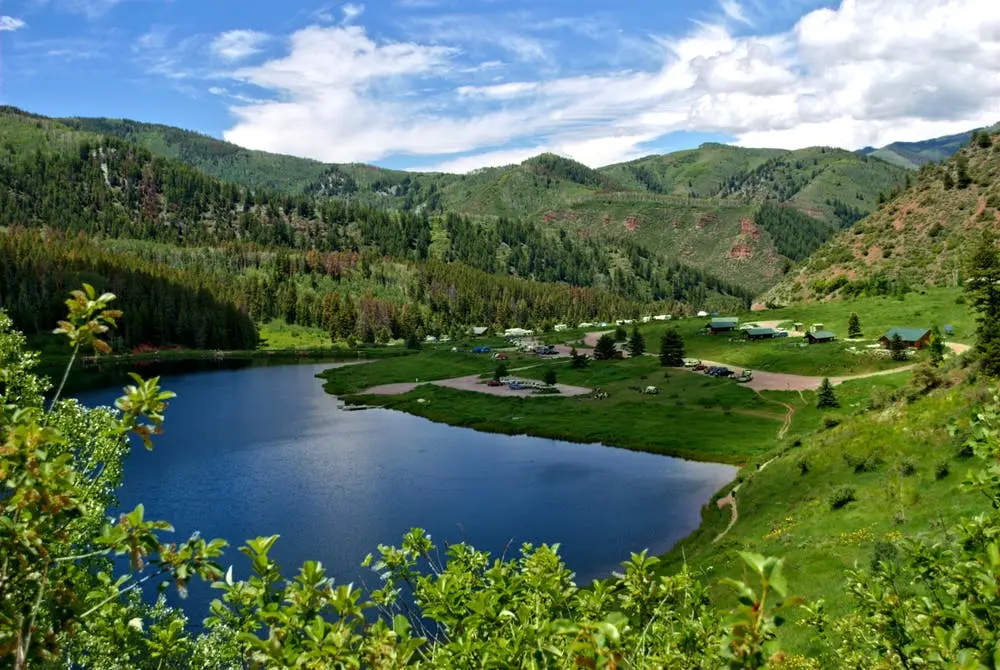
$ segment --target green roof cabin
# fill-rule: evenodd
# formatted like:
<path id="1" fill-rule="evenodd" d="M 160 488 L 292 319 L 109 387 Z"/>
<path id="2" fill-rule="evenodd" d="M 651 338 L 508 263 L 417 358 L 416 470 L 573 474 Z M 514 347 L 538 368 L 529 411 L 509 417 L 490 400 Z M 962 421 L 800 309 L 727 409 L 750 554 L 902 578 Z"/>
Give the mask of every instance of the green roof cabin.
<path id="1" fill-rule="evenodd" d="M 915 328 L 892 328 L 880 338 L 881 345 L 888 349 L 893 338 L 898 334 L 904 345 L 904 346 L 919 349 L 926 347 L 929 343 L 931 331 L 929 329 Z"/>
<path id="2" fill-rule="evenodd" d="M 739 319 L 734 317 L 728 318 L 712 318 L 708 326 L 708 330 L 713 334 L 725 332 L 731 332 L 737 329 L 739 324 Z"/>
<path id="3" fill-rule="evenodd" d="M 833 332 L 822 330 L 818 330 L 805 334 L 809 344 L 816 344 L 836 341 L 836 337 Z"/>
<path id="4" fill-rule="evenodd" d="M 771 339 L 776 337 L 778 333 L 772 328 L 757 327 L 748 329 L 745 331 L 747 340 L 756 340 Z"/>

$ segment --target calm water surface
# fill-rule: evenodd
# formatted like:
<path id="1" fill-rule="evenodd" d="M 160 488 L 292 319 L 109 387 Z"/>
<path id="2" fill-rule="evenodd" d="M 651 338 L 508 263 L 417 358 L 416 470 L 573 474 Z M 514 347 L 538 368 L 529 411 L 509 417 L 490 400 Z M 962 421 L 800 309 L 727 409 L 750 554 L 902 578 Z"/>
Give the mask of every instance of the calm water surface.
<path id="1" fill-rule="evenodd" d="M 646 548 L 661 553 L 698 526 L 701 506 L 737 473 L 735 467 L 692 462 L 595 445 L 583 445 L 530 437 L 479 433 L 388 410 L 346 411 L 336 398 L 325 393 L 316 374 L 331 364 L 251 368 L 164 377 L 163 386 L 179 394 L 169 408 L 164 434 L 157 439 L 153 453 L 137 448 L 127 462 L 121 504 L 126 510 L 143 501 L 147 518 L 170 520 L 180 540 L 199 530 L 204 537 L 223 537 L 233 543 L 222 564 L 235 563 L 237 574 L 246 577 L 245 564 L 235 547 L 248 537 L 281 534 L 273 554 L 289 575 L 305 559 L 319 559 L 340 582 L 376 584 L 375 575 L 358 564 L 381 543 L 396 543 L 412 527 L 424 527 L 437 542 L 469 540 L 475 547 L 498 553 L 508 544 L 560 542 L 562 555 L 582 583 L 607 575 L 633 552 Z M 79 394 L 85 404 L 111 404 L 117 389 Z M 209 592 L 193 588 L 192 604 L 202 604 Z"/>

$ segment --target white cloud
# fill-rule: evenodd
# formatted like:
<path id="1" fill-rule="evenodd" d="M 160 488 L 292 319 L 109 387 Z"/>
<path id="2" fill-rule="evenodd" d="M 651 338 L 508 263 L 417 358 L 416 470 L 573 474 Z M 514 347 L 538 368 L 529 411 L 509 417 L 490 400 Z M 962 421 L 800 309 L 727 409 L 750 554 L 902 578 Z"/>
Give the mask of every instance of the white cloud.
<path id="1" fill-rule="evenodd" d="M 754 24 L 747 15 L 745 10 L 738 0 L 720 0 L 720 6 L 725 16 L 734 21 L 750 25 Z"/>
<path id="2" fill-rule="evenodd" d="M 372 161 L 399 154 L 438 156 L 435 167 L 457 170 L 519 161 L 542 150 L 565 154 L 593 166 L 635 157 L 655 138 L 679 130 L 725 133 L 742 145 L 793 147 L 822 144 L 854 148 L 957 132 L 1000 120 L 1000 3 L 995 0 L 843 0 L 837 8 L 810 11 L 785 33 L 737 36 L 722 25 L 698 24 L 685 37 L 649 39 L 649 67 L 573 76 L 548 75 L 487 82 L 463 46 L 472 38 L 467 23 L 437 19 L 430 38 L 399 42 L 375 41 L 359 26 L 309 27 L 292 35 L 287 55 L 237 72 L 237 78 L 267 91 L 274 99 L 232 107 L 238 121 L 225 138 L 246 146 L 333 161 Z M 492 43 L 527 60 L 550 57 L 545 43 L 498 26 L 490 36 Z M 720 5 L 732 21 L 746 16 L 742 5 L 724 2 Z M 510 67 L 500 64 L 494 71 L 503 75 Z"/>
<path id="3" fill-rule="evenodd" d="M 267 34 L 251 30 L 231 30 L 220 34 L 214 38 L 210 45 L 211 52 L 223 60 L 230 62 L 235 62 L 246 58 L 260 52 L 263 44 L 271 38 Z"/>
<path id="4" fill-rule="evenodd" d="M 364 5 L 352 3 L 345 3 L 341 8 L 343 15 L 343 23 L 350 23 L 364 12 Z"/>
<path id="5" fill-rule="evenodd" d="M 0 32 L 4 32 L 6 31 L 13 32 L 24 28 L 28 25 L 22 20 L 13 16 L 0 15 Z"/>

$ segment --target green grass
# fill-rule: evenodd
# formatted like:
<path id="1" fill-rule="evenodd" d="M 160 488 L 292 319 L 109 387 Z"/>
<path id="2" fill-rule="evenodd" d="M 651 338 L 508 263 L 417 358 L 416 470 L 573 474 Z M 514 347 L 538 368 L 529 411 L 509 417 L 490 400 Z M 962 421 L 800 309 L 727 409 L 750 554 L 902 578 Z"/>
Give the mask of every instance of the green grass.
<path id="1" fill-rule="evenodd" d="M 403 357 L 357 366 L 353 366 L 326 371 L 321 375 L 326 381 L 325 389 L 334 395 L 345 396 L 358 393 L 374 386 L 395 383 L 438 380 L 470 375 L 492 373 L 498 363 L 487 354 L 455 353 L 442 346 Z M 534 358 L 513 356 L 505 363 L 512 368 L 536 362 Z"/>
<path id="2" fill-rule="evenodd" d="M 928 289 L 922 293 L 907 294 L 904 298 L 878 297 L 810 304 L 738 315 L 742 323 L 781 322 L 789 327 L 797 321 L 806 325 L 821 323 L 840 338 L 838 342 L 806 346 L 804 338 L 786 338 L 749 342 L 739 339 L 739 333 L 712 335 L 703 333 L 708 319 L 688 318 L 669 323 L 647 324 L 639 327 L 646 338 L 647 350 L 656 352 L 663 330 L 677 326 L 684 338 L 688 357 L 716 361 L 757 370 L 816 376 L 847 376 L 894 368 L 923 360 L 927 354 L 922 353 L 904 363 L 849 352 L 850 347 L 862 351 L 891 327 L 909 327 L 954 326 L 949 340 L 967 344 L 974 340 L 975 324 L 966 304 L 955 301 L 962 293 L 957 289 Z M 864 342 L 845 342 L 848 318 L 852 312 L 858 312 L 864 333 Z"/>
<path id="3" fill-rule="evenodd" d="M 331 344 L 330 335 L 322 329 L 288 324 L 281 320 L 276 319 L 262 325 L 259 330 L 260 337 L 265 343 L 263 349 L 270 350 L 329 348 Z"/>
<path id="4" fill-rule="evenodd" d="M 721 577 L 742 577 L 742 567 L 736 551 L 749 551 L 785 557 L 790 590 L 808 599 L 825 598 L 829 613 L 835 617 L 848 613 L 850 601 L 842 586 L 845 572 L 857 563 L 867 566 L 876 540 L 938 536 L 941 523 L 948 524 L 984 510 L 984 498 L 958 493 L 958 484 L 972 464 L 957 457 L 958 439 L 949 435 L 948 424 L 953 420 L 966 427 L 973 406 L 985 396 L 981 388 L 964 385 L 952 390 L 939 392 L 912 405 L 894 405 L 882 410 L 859 414 L 847 407 L 836 412 L 844 422 L 831 430 L 820 430 L 791 447 L 762 470 L 747 467 L 738 478 L 743 481 L 737 496 L 739 521 L 719 544 L 711 541 L 729 524 L 730 508 L 719 509 L 714 501 L 703 510 L 703 527 L 677 545 L 667 556 L 663 569 L 667 574 L 686 563 L 715 583 Z M 835 512 L 829 508 L 829 494 L 839 486 L 854 486 L 858 500 Z M 793 625 L 789 637 L 793 651 L 811 651 L 809 630 Z M 873 454 L 882 460 L 873 472 L 857 472 L 847 459 L 862 459 Z M 935 477 L 936 465 L 946 461 L 952 472 L 942 480 Z M 898 466 L 905 461 L 917 467 L 914 476 L 902 477 Z M 722 587 L 714 589 L 713 596 L 729 603 L 733 595 Z M 808 462 L 808 471 L 802 475 L 798 462 Z M 844 396 L 861 393 L 841 388 Z"/>
<path id="5" fill-rule="evenodd" d="M 535 364 L 538 359 L 523 359 L 530 367 L 513 374 L 540 380 L 548 367 L 556 369 L 559 383 L 603 388 L 610 396 L 600 400 L 583 397 L 505 398 L 426 385 L 402 396 L 349 395 L 378 384 L 447 378 L 471 374 L 490 374 L 494 363 L 478 357 L 440 351 L 324 372 L 328 392 L 347 397 L 348 401 L 394 408 L 441 422 L 492 432 L 523 434 L 587 443 L 597 443 L 706 461 L 745 463 L 774 448 L 786 410 L 732 382 L 661 368 L 653 357 L 611 362 L 593 362 L 585 370 L 572 370 L 566 360 Z M 637 389 L 656 384 L 662 391 L 657 395 L 643 395 Z M 517 368 L 520 363 L 515 358 L 510 367 Z"/>

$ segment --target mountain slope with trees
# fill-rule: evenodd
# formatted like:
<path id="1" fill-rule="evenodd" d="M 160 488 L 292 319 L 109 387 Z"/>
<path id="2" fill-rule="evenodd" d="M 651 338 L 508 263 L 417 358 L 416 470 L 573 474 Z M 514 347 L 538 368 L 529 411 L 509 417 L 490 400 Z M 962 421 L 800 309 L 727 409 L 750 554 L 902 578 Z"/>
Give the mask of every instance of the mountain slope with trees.
<path id="1" fill-rule="evenodd" d="M 408 296 L 416 285 L 401 277 L 417 274 L 444 275 L 461 303 L 442 310 L 452 315 L 440 327 L 453 328 L 466 319 L 509 325 L 581 316 L 581 320 L 634 314 L 655 303 L 663 310 L 676 313 L 706 308 L 731 309 L 749 304 L 750 290 L 656 254 L 632 239 L 605 245 L 519 220 L 419 213 L 368 207 L 339 199 L 281 193 L 263 188 L 254 189 L 212 177 L 179 160 L 164 158 L 122 139 L 72 129 L 60 122 L 7 109 L 0 112 L 0 227 L 51 230 L 92 238 L 98 247 L 111 247 L 113 239 L 157 243 L 176 250 L 159 260 L 170 265 L 182 256 L 180 249 L 198 249 L 209 258 L 216 249 L 251 250 L 253 254 L 310 253 L 333 259 L 333 267 L 360 265 L 366 280 L 339 287 L 326 284 L 325 292 L 304 291 L 320 302 L 331 292 L 357 303 L 369 292 L 399 281 L 393 292 L 426 310 L 432 303 L 423 296 Z M 215 276 L 214 282 L 243 285 L 242 275 L 257 267 L 249 261 Z M 574 165 L 551 162 L 535 167 L 579 179 L 595 179 Z M 294 311 L 310 316 L 288 319 L 294 323 L 330 326 L 307 309 Z M 371 329 L 353 324 L 339 332 L 369 338 Z M 275 316 L 270 311 L 250 310 L 257 322 Z M 411 268 L 405 272 L 395 269 L 375 281 L 376 268 Z M 551 301 L 529 297 L 545 293 L 555 296 Z M 469 285 L 456 293 L 459 276 Z M 278 310 L 278 316 L 291 316 L 293 310 Z M 29 265 L 19 264 L 16 272 L 28 272 Z M 247 296 L 241 293 L 238 299 L 248 305 Z M 391 336 L 402 329 L 388 328 Z"/>
<path id="2" fill-rule="evenodd" d="M 793 261 L 798 261 L 841 228 L 848 227 L 874 209 L 881 198 L 905 185 L 905 170 L 853 152 L 819 147 L 794 151 L 745 148 L 709 143 L 693 150 L 648 157 L 595 170 L 566 158 L 545 153 L 516 165 L 481 169 L 462 175 L 397 171 L 366 165 L 325 165 L 307 160 L 250 151 L 199 134 L 163 126 L 107 119 L 68 119 L 70 127 L 104 133 L 142 145 L 155 155 L 179 159 L 211 174 L 252 189 L 269 188 L 294 196 L 315 198 L 315 206 L 332 199 L 377 209 L 426 217 L 455 212 L 481 224 L 501 218 L 531 222 L 544 232 L 567 231 L 577 239 L 594 239 L 607 246 L 636 241 L 652 253 L 743 285 L 749 292 L 762 292 L 777 282 Z M 805 216 L 775 215 L 778 203 Z"/>
<path id="3" fill-rule="evenodd" d="M 796 274 L 770 290 L 767 297 L 772 303 L 822 298 L 832 295 L 881 294 L 928 286 L 959 286 L 963 280 L 962 258 L 978 231 L 1000 232 L 1000 134 L 981 131 L 974 134 L 969 145 L 942 165 L 926 164 L 919 170 L 911 187 L 881 205 L 872 215 L 849 230 L 839 234 L 812 255 Z"/>
<path id="4" fill-rule="evenodd" d="M 914 170 L 927 163 L 933 163 L 945 161 L 954 155 L 969 142 L 974 131 L 969 131 L 962 133 L 914 142 L 895 142 L 880 148 L 868 147 L 858 152 L 867 155 L 872 156 L 901 167 Z M 986 129 L 992 133 L 1000 129 L 1000 123 Z"/>

